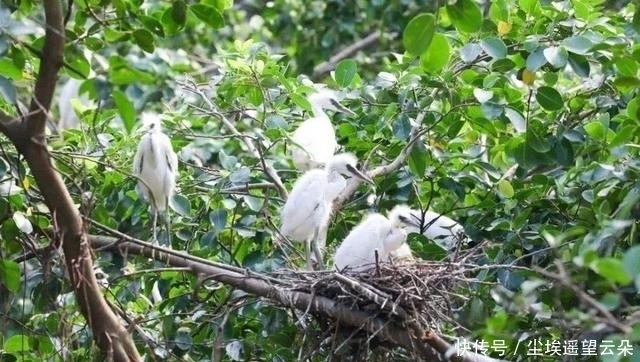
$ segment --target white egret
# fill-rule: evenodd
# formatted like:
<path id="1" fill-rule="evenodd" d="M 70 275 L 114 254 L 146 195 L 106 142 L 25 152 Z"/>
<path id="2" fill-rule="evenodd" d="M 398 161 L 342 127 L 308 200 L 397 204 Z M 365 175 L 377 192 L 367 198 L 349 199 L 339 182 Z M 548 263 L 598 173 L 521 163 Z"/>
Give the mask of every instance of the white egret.
<path id="1" fill-rule="evenodd" d="M 403 243 L 400 247 L 390 252 L 390 259 L 395 263 L 403 264 L 404 263 L 409 263 L 416 260 L 410 247 L 407 243 Z"/>
<path id="2" fill-rule="evenodd" d="M 313 117 L 303 121 L 293 133 L 292 139 L 295 144 L 292 150 L 292 156 L 295 167 L 300 170 L 307 170 L 324 166 L 334 154 L 338 146 L 336 139 L 335 132 L 329 116 L 325 113 L 325 109 L 341 112 L 355 117 L 355 113 L 343 106 L 339 103 L 334 92 L 328 89 L 324 89 L 312 94 L 307 98 L 312 108 Z"/>
<path id="3" fill-rule="evenodd" d="M 168 203 L 174 192 L 177 172 L 177 156 L 173 149 L 169 138 L 162 131 L 159 118 L 156 114 L 142 113 L 142 120 L 145 133 L 141 139 L 134 159 L 133 170 L 134 175 L 138 177 L 138 185 L 145 199 L 149 202 L 153 216 L 153 241 L 157 242 L 157 219 L 159 212 L 164 219 L 170 246 L 171 242 L 170 228 L 168 214 Z"/>
<path id="4" fill-rule="evenodd" d="M 374 213 L 366 216 L 347 236 L 338 248 L 334 256 L 334 265 L 336 269 L 343 270 L 348 267 L 350 270 L 359 271 L 363 271 L 374 267 L 376 262 L 376 251 L 379 261 L 388 261 L 391 255 L 391 252 L 405 245 L 407 235 L 403 228 L 404 220 L 397 217 L 392 212 L 389 219 L 378 213 Z"/>
<path id="5" fill-rule="evenodd" d="M 460 242 L 464 243 L 469 240 L 468 236 L 465 234 L 464 229 L 460 224 L 448 217 L 432 211 L 423 212 L 420 210 L 411 209 L 406 205 L 397 205 L 392 210 L 390 214 L 395 214 L 399 219 L 404 221 L 408 226 L 406 230 L 409 233 L 420 233 L 446 250 L 453 250 Z"/>
<path id="6" fill-rule="evenodd" d="M 313 249 L 316 261 L 322 269 L 322 253 L 318 244 L 318 236 L 319 230 L 327 225 L 330 219 L 332 202 L 339 196 L 346 186 L 345 176 L 356 177 L 373 184 L 372 180 L 357 169 L 357 160 L 355 156 L 348 153 L 335 155 L 330 158 L 324 169 L 316 169 L 310 170 L 303 174 L 295 183 L 282 210 L 280 231 L 282 235 L 292 240 L 305 242 L 305 252 L 307 267 L 312 269 L 311 250 Z"/>

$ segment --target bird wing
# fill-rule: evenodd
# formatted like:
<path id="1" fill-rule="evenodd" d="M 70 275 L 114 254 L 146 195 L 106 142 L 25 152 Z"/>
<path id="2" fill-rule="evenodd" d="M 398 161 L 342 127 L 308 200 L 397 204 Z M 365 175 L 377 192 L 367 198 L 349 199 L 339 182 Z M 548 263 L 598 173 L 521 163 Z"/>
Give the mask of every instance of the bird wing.
<path id="1" fill-rule="evenodd" d="M 342 270 L 347 266 L 355 270 L 362 269 L 363 266 L 375 263 L 375 251 L 377 248 L 379 255 L 383 252 L 381 231 L 390 223 L 388 219 L 382 215 L 377 213 L 366 216 L 364 220 L 353 229 L 350 232 L 338 248 L 334 256 L 334 262 L 335 266 L 338 270 Z"/>
<path id="2" fill-rule="evenodd" d="M 307 153 L 309 158 L 318 163 L 325 164 L 333 155 L 337 148 L 337 143 L 334 129 L 329 119 L 325 117 L 314 117 L 303 121 L 293 134 L 292 139 L 302 150 Z"/>
<path id="3" fill-rule="evenodd" d="M 305 173 L 301 178 L 297 180 L 283 208 L 281 215 L 281 232 L 286 236 L 301 241 L 311 236 L 314 230 L 314 221 L 318 220 L 319 214 L 326 212 L 326 203 L 324 200 L 324 189 L 326 182 L 326 173 L 322 170 L 312 170 Z"/>
<path id="4" fill-rule="evenodd" d="M 462 226 L 452 219 L 432 211 L 428 211 L 425 213 L 424 224 L 425 229 L 423 233 L 426 237 L 434 241 L 438 244 L 447 248 L 452 248 L 458 241 L 458 236 L 460 233 L 464 234 L 464 229 Z"/>

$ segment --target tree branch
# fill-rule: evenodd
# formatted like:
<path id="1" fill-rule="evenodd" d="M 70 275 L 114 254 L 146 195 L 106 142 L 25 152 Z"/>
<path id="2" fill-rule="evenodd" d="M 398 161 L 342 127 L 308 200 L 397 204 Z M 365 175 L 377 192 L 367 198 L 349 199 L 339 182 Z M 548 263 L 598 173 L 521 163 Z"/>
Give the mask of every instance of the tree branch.
<path id="1" fill-rule="evenodd" d="M 50 107 L 56 84 L 57 74 L 63 63 L 63 54 L 65 34 L 61 1 L 48 0 L 43 2 L 46 21 L 45 36 L 39 68 L 29 112 L 24 121 L 3 122 L 1 129 L 10 139 L 25 159 L 52 215 L 54 228 L 54 245 L 61 242 L 64 254 L 67 271 L 81 312 L 92 330 L 93 337 L 103 354 L 113 361 L 120 362 L 137 361 L 141 359 L 129 334 L 123 327 L 114 312 L 110 309 L 101 293 L 93 271 L 93 262 L 90 249 L 80 216 L 60 175 L 53 167 L 46 144 L 45 129 L 47 114 Z"/>
<path id="2" fill-rule="evenodd" d="M 253 140 L 240 132 L 238 130 L 223 114 L 219 112 L 216 106 L 197 85 L 192 81 L 183 82 L 182 84 L 185 90 L 192 92 L 200 96 L 207 105 L 208 107 L 207 113 L 220 119 L 225 127 L 235 136 L 241 139 L 246 146 L 249 152 L 255 157 L 260 160 L 263 170 L 267 176 L 274 184 L 281 198 L 285 200 L 287 199 L 287 191 L 276 171 L 272 166 L 268 164 L 258 148 L 253 142 Z"/>
<path id="3" fill-rule="evenodd" d="M 89 240 L 94 247 L 101 250 L 138 255 L 151 258 L 174 267 L 190 268 L 192 272 L 242 290 L 253 295 L 272 300 L 283 306 L 294 308 L 327 318 L 334 319 L 345 325 L 362 329 L 398 346 L 417 353 L 427 360 L 440 361 L 448 360 L 465 362 L 478 361 L 498 361 L 491 358 L 469 353 L 462 356 L 452 356 L 447 360 L 443 353 L 450 353 L 456 348 L 432 332 L 424 332 L 420 327 L 407 321 L 409 328 L 401 326 L 400 322 L 391 322 L 382 318 L 377 318 L 363 311 L 352 309 L 329 298 L 292 290 L 290 286 L 283 283 L 280 279 L 220 263 L 216 263 L 184 253 L 156 246 L 142 241 L 126 242 L 116 238 L 101 236 L 90 236 Z"/>
<path id="4" fill-rule="evenodd" d="M 334 69 L 337 63 L 346 58 L 354 54 L 358 51 L 378 41 L 381 35 L 381 32 L 374 32 L 359 40 L 335 54 L 326 62 L 321 63 L 316 66 L 313 71 L 312 78 L 317 79 L 327 73 Z"/>
<path id="5" fill-rule="evenodd" d="M 367 172 L 367 175 L 371 178 L 387 175 L 403 166 L 406 162 L 416 142 L 426 133 L 428 129 L 421 126 L 421 125 L 426 114 L 426 112 L 420 112 L 416 118 L 415 123 L 416 125 L 411 130 L 409 139 L 399 155 L 391 162 L 387 164 L 381 165 Z M 350 198 L 362 182 L 359 178 L 350 178 L 345 189 L 333 204 L 333 211 L 335 212 L 340 209 L 346 200 Z"/>

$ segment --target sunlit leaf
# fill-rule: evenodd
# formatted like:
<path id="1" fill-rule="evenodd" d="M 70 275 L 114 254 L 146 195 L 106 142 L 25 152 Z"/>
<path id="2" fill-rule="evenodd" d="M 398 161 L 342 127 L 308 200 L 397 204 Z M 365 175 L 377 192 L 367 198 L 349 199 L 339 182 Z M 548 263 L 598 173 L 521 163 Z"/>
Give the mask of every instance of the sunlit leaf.
<path id="1" fill-rule="evenodd" d="M 450 54 L 450 48 L 448 40 L 444 35 L 438 33 L 435 34 L 429 47 L 426 52 L 421 55 L 420 62 L 422 68 L 429 72 L 435 73 L 442 70 L 449 60 Z"/>
<path id="2" fill-rule="evenodd" d="M 346 59 L 339 62 L 336 67 L 335 74 L 335 80 L 339 87 L 348 87 L 353 81 L 357 73 L 357 66 L 355 60 L 351 59 Z"/>
<path id="3" fill-rule="evenodd" d="M 507 47 L 501 39 L 494 37 L 488 37 L 480 41 L 480 45 L 484 51 L 494 59 L 499 59 L 503 58 L 507 56 Z"/>
<path id="4" fill-rule="evenodd" d="M 596 260 L 590 264 L 590 268 L 598 274 L 602 276 L 612 282 L 618 283 L 622 285 L 626 285 L 632 281 L 632 279 L 626 271 L 621 260 L 614 258 L 602 258 Z"/>
<path id="5" fill-rule="evenodd" d="M 115 89 L 113 92 L 113 98 L 126 130 L 130 133 L 133 129 L 135 122 L 136 117 L 135 110 L 133 104 L 130 100 L 121 90 Z"/>
<path id="6" fill-rule="evenodd" d="M 452 23 L 460 32 L 471 33 L 479 30 L 482 24 L 482 14 L 478 5 L 472 0 L 458 0 L 452 5 L 446 5 L 446 10 Z"/>
<path id="7" fill-rule="evenodd" d="M 15 293 L 19 291 L 21 283 L 21 274 L 19 266 L 17 263 L 11 260 L 0 260 L 0 280 L 9 292 Z"/>
<path id="8" fill-rule="evenodd" d="M 433 38 L 435 31 L 435 18 L 432 14 L 424 13 L 416 16 L 408 23 L 403 33 L 403 44 L 406 50 L 415 56 L 418 56 L 427 50 Z"/>

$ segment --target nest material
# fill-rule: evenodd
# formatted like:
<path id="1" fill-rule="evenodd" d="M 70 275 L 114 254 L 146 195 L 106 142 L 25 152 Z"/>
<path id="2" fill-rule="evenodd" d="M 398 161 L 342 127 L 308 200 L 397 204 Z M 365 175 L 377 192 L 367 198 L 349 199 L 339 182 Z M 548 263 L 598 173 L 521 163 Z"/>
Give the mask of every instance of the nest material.
<path id="1" fill-rule="evenodd" d="M 454 311 L 467 302 L 465 297 L 454 291 L 475 281 L 469 276 L 473 263 L 467 262 L 478 254 L 480 247 L 469 250 L 455 253 L 446 261 L 429 261 L 417 260 L 401 263 L 379 263 L 366 272 L 353 272 L 346 270 L 339 273 L 326 271 L 322 272 L 300 272 L 292 271 L 278 275 L 279 280 L 288 282 L 292 290 L 323 296 L 355 310 L 365 311 L 373 317 L 381 318 L 402 328 L 418 325 L 421 330 L 439 330 L 443 324 L 455 329 L 462 326 L 455 322 Z M 334 336 L 340 335 L 334 331 L 349 332 L 342 326 L 336 325 L 335 321 L 327 320 L 319 316 L 315 316 L 322 331 L 331 331 Z M 354 338 L 355 343 L 357 331 L 350 333 L 350 338 Z M 365 336 L 368 343 L 372 336 Z"/>

